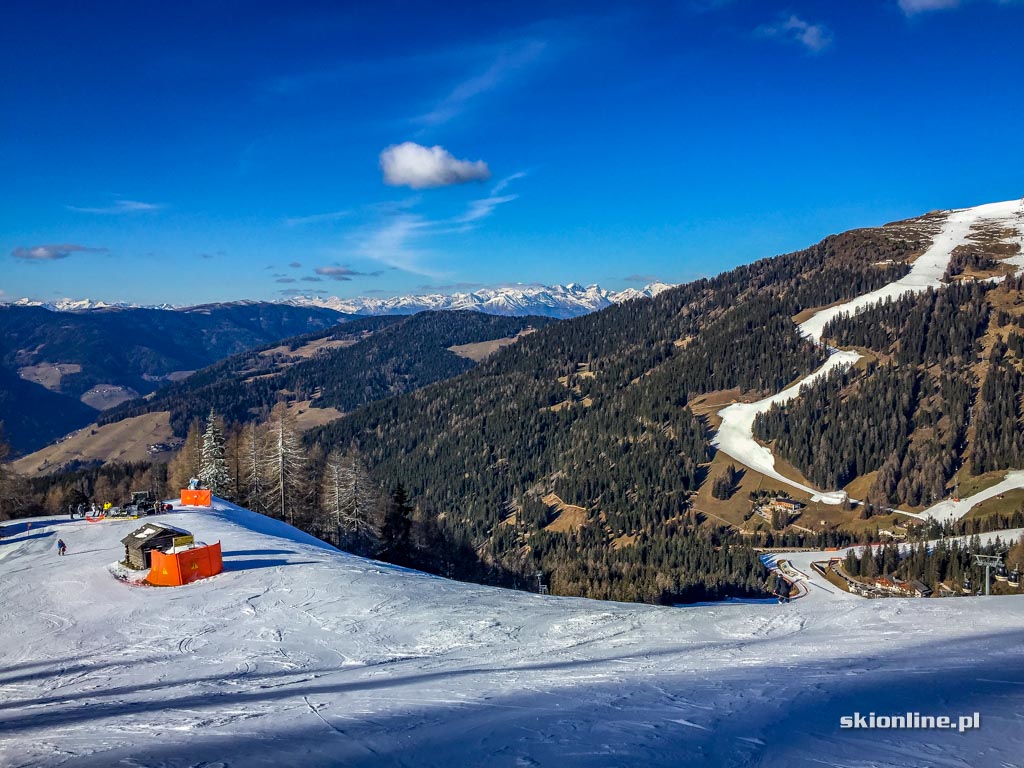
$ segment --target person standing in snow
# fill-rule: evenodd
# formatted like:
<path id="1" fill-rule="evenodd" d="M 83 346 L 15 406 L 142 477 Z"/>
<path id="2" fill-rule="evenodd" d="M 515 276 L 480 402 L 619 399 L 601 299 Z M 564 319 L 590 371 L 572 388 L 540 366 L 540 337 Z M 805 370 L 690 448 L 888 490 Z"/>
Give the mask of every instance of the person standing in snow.
<path id="1" fill-rule="evenodd" d="M 788 603 L 790 600 L 790 596 L 791 592 L 790 585 L 786 579 L 780 577 L 777 580 L 775 594 L 777 597 L 780 604 Z"/>
<path id="2" fill-rule="evenodd" d="M 62 539 L 58 539 L 57 546 L 59 556 L 64 556 L 66 553 L 66 544 Z"/>

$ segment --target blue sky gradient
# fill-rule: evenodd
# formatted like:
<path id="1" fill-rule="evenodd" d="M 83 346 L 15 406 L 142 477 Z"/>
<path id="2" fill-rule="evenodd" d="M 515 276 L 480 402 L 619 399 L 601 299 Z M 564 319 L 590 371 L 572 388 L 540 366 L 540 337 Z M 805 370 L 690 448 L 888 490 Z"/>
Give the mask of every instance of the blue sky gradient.
<path id="1" fill-rule="evenodd" d="M 828 234 L 946 208 L 1019 197 L 1024 191 L 1024 153 L 1021 149 L 1024 3 L 992 0 L 867 0 L 857 3 L 702 0 L 642 3 L 598 12 L 596 3 L 292 3 L 56 3 L 16 1 L 0 10 L 0 299 L 78 297 L 151 303 L 283 298 L 295 292 L 345 296 L 457 290 L 509 283 L 597 282 L 615 289 L 657 278 L 675 283 L 811 244 Z M 381 152 L 405 142 L 445 149 L 431 182 L 411 185 L 382 173 Z"/>

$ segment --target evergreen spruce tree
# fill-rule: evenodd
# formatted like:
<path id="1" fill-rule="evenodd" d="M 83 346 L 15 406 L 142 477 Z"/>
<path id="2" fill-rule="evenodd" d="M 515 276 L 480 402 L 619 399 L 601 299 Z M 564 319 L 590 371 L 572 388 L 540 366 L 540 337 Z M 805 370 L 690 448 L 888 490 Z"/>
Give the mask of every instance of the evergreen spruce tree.
<path id="1" fill-rule="evenodd" d="M 412 539 L 413 507 L 409 502 L 404 486 L 399 484 L 394 491 L 386 507 L 381 529 L 381 550 L 380 557 L 386 561 L 400 565 L 410 565 L 412 558 Z"/>
<path id="2" fill-rule="evenodd" d="M 213 495 L 223 498 L 231 497 L 231 481 L 225 456 L 225 442 L 223 433 L 216 413 L 211 409 L 203 436 L 200 456 L 198 477 L 202 486 L 209 489 Z"/>
<path id="3" fill-rule="evenodd" d="M 0 520 L 11 519 L 22 504 L 25 498 L 25 489 L 24 484 L 19 476 L 7 468 L 5 462 L 10 450 L 8 444 L 3 440 L 2 423 L 0 423 Z"/>

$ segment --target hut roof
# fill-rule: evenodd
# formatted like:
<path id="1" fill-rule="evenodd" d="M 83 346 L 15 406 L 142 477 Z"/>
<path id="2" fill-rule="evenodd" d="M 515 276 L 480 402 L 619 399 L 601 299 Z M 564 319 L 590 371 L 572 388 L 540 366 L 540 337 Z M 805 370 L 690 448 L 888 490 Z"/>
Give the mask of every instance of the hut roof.
<path id="1" fill-rule="evenodd" d="M 139 546 L 153 539 L 168 536 L 166 535 L 180 536 L 191 535 L 188 531 L 172 526 L 164 524 L 151 523 L 147 523 L 121 540 L 124 545 L 129 546 Z"/>

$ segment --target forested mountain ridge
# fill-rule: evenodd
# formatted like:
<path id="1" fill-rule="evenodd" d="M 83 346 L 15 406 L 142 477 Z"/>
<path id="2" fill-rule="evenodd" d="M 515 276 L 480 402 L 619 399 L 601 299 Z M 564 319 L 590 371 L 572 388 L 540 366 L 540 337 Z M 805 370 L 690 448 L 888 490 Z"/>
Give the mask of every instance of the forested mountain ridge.
<path id="1" fill-rule="evenodd" d="M 76 312 L 54 312 L 41 307 L 0 305 L 0 366 L 9 372 L 0 391 L 0 419 L 16 452 L 28 452 L 90 422 L 97 412 L 137 395 L 150 393 L 167 381 L 231 355 L 275 340 L 337 325 L 347 317 L 330 309 L 250 302 L 172 310 L 114 308 Z M 32 404 L 50 402 L 45 414 Z"/>
<path id="2" fill-rule="evenodd" d="M 197 372 L 182 381 L 169 384 L 150 397 L 126 403 L 103 414 L 97 422 L 102 425 L 146 413 L 169 410 L 174 433 L 183 438 L 190 424 L 214 410 L 232 424 L 263 419 L 280 399 L 309 403 L 310 407 L 347 412 L 375 400 L 404 393 L 469 370 L 476 362 L 448 348 L 515 337 L 551 322 L 550 318 L 497 316 L 469 311 L 444 311 L 412 315 L 359 318 L 329 330 L 280 341 L 249 352 L 238 354 Z"/>
<path id="3" fill-rule="evenodd" d="M 703 524 L 688 498 L 707 479 L 710 423 L 687 407 L 701 393 L 733 389 L 759 395 L 781 388 L 821 362 L 823 351 L 800 335 L 789 317 L 884 286 L 909 271 L 907 263 L 925 248 L 942 217 L 929 217 L 833 236 L 810 248 L 738 268 L 717 277 L 677 287 L 649 300 L 633 301 L 541 330 L 464 375 L 403 396 L 371 404 L 307 436 L 326 451 L 355 443 L 381 480 L 405 484 L 423 514 L 435 517 L 453 532 L 467 535 L 481 552 L 506 568 L 526 574 L 539 568 L 551 574 L 552 588 L 561 593 L 625 599 L 670 600 L 675 596 L 754 590 L 757 570 L 744 564 L 749 552 L 733 532 Z"/>

